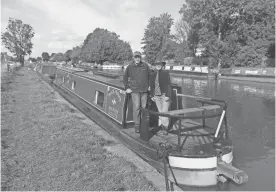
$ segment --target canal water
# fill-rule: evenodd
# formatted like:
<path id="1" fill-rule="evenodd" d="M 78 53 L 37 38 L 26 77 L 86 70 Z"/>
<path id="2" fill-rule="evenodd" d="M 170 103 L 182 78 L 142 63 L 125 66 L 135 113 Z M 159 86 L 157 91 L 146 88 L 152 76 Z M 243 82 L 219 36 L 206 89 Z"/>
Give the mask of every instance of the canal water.
<path id="1" fill-rule="evenodd" d="M 244 171 L 248 174 L 249 180 L 247 183 L 241 185 L 237 185 L 231 182 L 219 187 L 218 190 L 241 191 L 275 191 L 275 85 L 267 83 L 257 83 L 245 81 L 227 80 L 220 79 L 216 81 L 212 79 L 208 79 L 203 77 L 195 77 L 191 78 L 185 77 L 176 77 L 172 76 L 172 82 L 177 84 L 182 87 L 183 94 L 205 97 L 210 97 L 224 100 L 228 103 L 227 114 L 228 126 L 230 131 L 230 135 L 234 146 L 234 160 L 233 165 L 238 168 Z M 191 104 L 187 99 L 183 99 L 183 105 L 187 107 Z M 116 72 L 122 74 L 122 70 Z"/>
<path id="2" fill-rule="evenodd" d="M 172 77 L 172 82 L 182 86 L 183 94 L 205 97 L 210 97 L 224 100 L 228 103 L 227 113 L 227 117 L 230 134 L 234 147 L 234 161 L 233 165 L 246 172 L 249 177 L 249 181 L 242 185 L 236 185 L 231 182 L 219 189 L 223 190 L 242 191 L 246 190 L 247 191 L 255 190 L 262 191 L 275 191 L 275 85 L 273 84 L 255 83 L 243 81 L 223 80 L 222 79 L 217 81 L 199 78 Z M 188 106 L 187 100 L 183 101 L 183 106 Z"/>

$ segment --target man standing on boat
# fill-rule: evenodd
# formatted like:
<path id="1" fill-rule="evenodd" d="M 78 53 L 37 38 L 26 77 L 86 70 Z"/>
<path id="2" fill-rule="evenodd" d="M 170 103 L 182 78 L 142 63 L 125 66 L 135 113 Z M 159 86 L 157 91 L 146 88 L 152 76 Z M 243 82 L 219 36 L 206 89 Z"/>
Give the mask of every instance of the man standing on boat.
<path id="1" fill-rule="evenodd" d="M 134 61 L 132 64 L 128 65 L 125 71 L 123 78 L 124 85 L 126 90 L 126 93 L 131 93 L 131 96 L 133 104 L 133 118 L 134 122 L 135 132 L 138 133 L 140 132 L 141 116 L 140 109 L 141 107 L 145 108 L 147 103 L 149 86 L 149 80 L 151 72 L 149 66 L 143 62 L 141 60 L 141 53 L 136 51 L 135 53 L 134 51 Z"/>
<path id="2" fill-rule="evenodd" d="M 170 76 L 168 71 L 163 70 L 166 63 L 166 62 L 162 60 L 157 60 L 154 64 L 156 71 L 156 72 L 151 75 L 150 82 L 150 93 L 151 99 L 155 102 L 159 112 L 167 112 L 169 109 L 171 101 L 172 89 L 171 83 Z M 169 118 L 165 117 L 159 116 L 159 126 L 161 129 L 161 134 L 167 135 L 168 133 Z"/>

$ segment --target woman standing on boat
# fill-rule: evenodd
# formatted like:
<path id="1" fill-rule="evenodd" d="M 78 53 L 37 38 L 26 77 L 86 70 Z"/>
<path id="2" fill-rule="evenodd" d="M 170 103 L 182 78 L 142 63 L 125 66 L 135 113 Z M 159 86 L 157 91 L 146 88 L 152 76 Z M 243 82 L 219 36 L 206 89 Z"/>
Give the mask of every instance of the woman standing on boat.
<path id="1" fill-rule="evenodd" d="M 155 102 L 159 112 L 167 112 L 169 109 L 171 101 L 172 88 L 171 83 L 169 72 L 163 70 L 166 63 L 166 62 L 161 60 L 154 63 L 154 64 L 156 71 L 156 72 L 151 75 L 150 82 L 150 93 L 151 99 Z M 162 129 L 161 134 L 167 135 L 168 133 L 169 118 L 165 117 L 159 116 L 159 127 Z"/>
<path id="2" fill-rule="evenodd" d="M 147 103 L 149 86 L 149 80 L 151 72 L 149 66 L 143 62 L 141 60 L 141 53 L 139 52 L 134 52 L 134 61 L 132 64 L 128 65 L 125 71 L 123 78 L 124 85 L 127 93 L 131 94 L 131 96 L 133 104 L 133 118 L 134 122 L 135 132 L 138 133 L 140 132 L 141 117 L 140 112 L 141 107 L 145 108 Z"/>

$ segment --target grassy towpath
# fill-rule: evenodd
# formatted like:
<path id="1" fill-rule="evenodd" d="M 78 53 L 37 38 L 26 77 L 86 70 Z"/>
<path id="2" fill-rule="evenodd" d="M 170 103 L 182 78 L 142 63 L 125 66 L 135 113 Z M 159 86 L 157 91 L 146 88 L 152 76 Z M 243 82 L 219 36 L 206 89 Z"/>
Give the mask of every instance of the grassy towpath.
<path id="1" fill-rule="evenodd" d="M 5 73 L 1 74 L 1 145 L 1 191 L 27 191 L 40 190 L 53 191 L 82 191 L 87 190 L 92 191 L 123 190 L 148 191 L 157 190 L 137 169 L 134 165 L 123 158 L 112 154 L 106 151 L 105 147 L 112 145 L 113 142 L 96 135 L 91 124 L 87 124 L 80 120 L 84 118 L 75 114 L 76 110 L 70 107 L 69 103 L 58 101 L 47 87 L 36 75 L 34 72 L 22 67 L 19 71 L 15 71 L 13 75 Z"/>

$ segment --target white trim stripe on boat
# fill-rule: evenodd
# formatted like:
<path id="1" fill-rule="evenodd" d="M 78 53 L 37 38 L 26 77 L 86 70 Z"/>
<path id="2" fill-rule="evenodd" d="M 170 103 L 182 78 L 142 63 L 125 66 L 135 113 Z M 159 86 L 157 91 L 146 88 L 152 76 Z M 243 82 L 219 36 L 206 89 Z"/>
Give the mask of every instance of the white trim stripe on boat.
<path id="1" fill-rule="evenodd" d="M 185 169 L 209 169 L 216 168 L 217 166 L 217 157 L 196 158 L 179 157 L 173 156 L 169 156 L 169 162 L 172 167 L 180 168 Z"/>
<path id="2" fill-rule="evenodd" d="M 188 186 L 197 186 L 202 187 L 213 186 L 217 184 L 217 172 L 216 170 L 202 171 L 198 170 L 196 171 L 182 170 L 174 169 L 173 167 L 173 173 L 177 180 L 178 184 L 180 184 Z M 168 171 L 168 177 L 170 181 L 174 182 L 174 180 L 171 171 Z"/>

